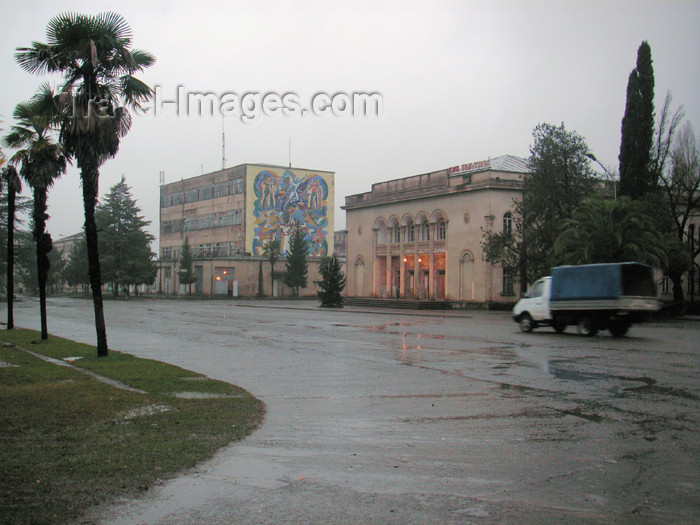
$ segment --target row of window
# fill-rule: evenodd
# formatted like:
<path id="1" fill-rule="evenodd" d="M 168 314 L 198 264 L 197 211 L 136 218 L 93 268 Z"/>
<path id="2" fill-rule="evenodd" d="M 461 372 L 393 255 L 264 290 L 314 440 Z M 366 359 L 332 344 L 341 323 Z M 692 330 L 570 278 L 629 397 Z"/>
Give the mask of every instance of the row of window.
<path id="1" fill-rule="evenodd" d="M 191 231 L 243 224 L 243 214 L 241 209 L 224 212 L 197 216 L 171 221 L 164 221 L 161 225 L 161 234 L 174 233 L 184 231 Z"/>
<path id="2" fill-rule="evenodd" d="M 233 241 L 231 242 L 207 243 L 192 245 L 191 248 L 192 257 L 196 259 L 206 258 L 223 257 L 238 256 L 244 253 L 242 241 Z M 161 260 L 167 261 L 174 260 L 179 260 L 181 253 L 181 247 L 161 247 Z"/>
<path id="3" fill-rule="evenodd" d="M 185 191 L 176 192 L 171 194 L 163 195 L 161 201 L 161 207 L 163 208 L 220 197 L 243 193 L 243 178 L 239 177 L 231 180 L 215 184 L 192 189 Z"/>
<path id="4" fill-rule="evenodd" d="M 431 237 L 431 230 L 430 223 L 426 220 L 419 225 L 415 225 L 410 219 L 405 228 L 405 235 L 404 242 L 425 241 L 429 241 Z M 436 224 L 435 233 L 436 240 L 446 240 L 447 222 L 443 219 L 439 219 Z M 400 227 L 397 223 L 389 229 L 389 243 L 401 243 L 401 231 Z"/>

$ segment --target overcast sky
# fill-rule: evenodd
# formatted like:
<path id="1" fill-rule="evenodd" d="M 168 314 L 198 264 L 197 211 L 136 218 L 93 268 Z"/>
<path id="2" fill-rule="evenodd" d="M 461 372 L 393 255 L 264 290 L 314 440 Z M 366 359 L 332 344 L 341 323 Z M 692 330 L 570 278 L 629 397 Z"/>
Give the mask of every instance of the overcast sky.
<path id="1" fill-rule="evenodd" d="M 296 94 L 300 105 L 308 108 L 315 93 L 379 93 L 383 102 L 383 115 L 364 117 L 263 115 L 248 124 L 236 116 L 177 115 L 169 105 L 137 117 L 116 158 L 103 164 L 99 181 L 102 195 L 124 175 L 155 234 L 158 222 L 159 172 L 171 182 L 222 168 L 222 122 L 225 130 L 227 167 L 247 162 L 288 165 L 291 138 L 291 163 L 296 167 L 336 172 L 336 229 L 343 229 L 346 220 L 340 208 L 346 195 L 369 191 L 372 183 L 423 173 L 506 154 L 528 157 L 532 130 L 539 122 L 560 123 L 582 135 L 595 155 L 610 169 L 616 169 L 627 80 L 641 42 L 647 40 L 651 46 L 656 85 L 656 108 L 661 108 L 667 89 L 672 92 L 675 106 L 683 105 L 688 119 L 700 133 L 700 1 L 502 1 L 244 2 L 54 1 L 2 2 L 0 9 L 0 68 L 2 87 L 0 114 L 4 131 L 12 124 L 13 105 L 30 97 L 44 78 L 26 73 L 14 62 L 14 48 L 46 41 L 46 25 L 55 14 L 72 11 L 90 14 L 116 9 L 133 28 L 133 46 L 154 53 L 158 62 L 139 77 L 152 87 L 159 86 L 163 100 L 175 99 L 179 85 L 187 93 L 237 94 L 256 93 Z M 55 238 L 79 232 L 83 222 L 82 202 L 77 169 L 73 168 L 49 193 L 49 230 Z"/>

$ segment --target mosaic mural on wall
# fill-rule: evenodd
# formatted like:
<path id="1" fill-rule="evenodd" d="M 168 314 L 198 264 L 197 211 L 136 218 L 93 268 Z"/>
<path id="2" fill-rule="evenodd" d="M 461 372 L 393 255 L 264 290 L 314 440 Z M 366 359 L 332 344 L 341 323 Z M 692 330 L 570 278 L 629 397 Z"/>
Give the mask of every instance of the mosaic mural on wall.
<path id="1" fill-rule="evenodd" d="M 253 255 L 262 255 L 265 242 L 278 239 L 283 257 L 288 253 L 291 227 L 296 220 L 303 225 L 306 232 L 306 239 L 309 256 L 320 256 L 328 254 L 329 214 L 329 189 L 327 181 L 319 174 L 296 175 L 292 170 L 285 170 L 281 176 L 270 170 L 262 170 L 253 178 L 253 186 L 255 197 L 253 204 L 253 214 L 254 220 L 252 250 Z"/>

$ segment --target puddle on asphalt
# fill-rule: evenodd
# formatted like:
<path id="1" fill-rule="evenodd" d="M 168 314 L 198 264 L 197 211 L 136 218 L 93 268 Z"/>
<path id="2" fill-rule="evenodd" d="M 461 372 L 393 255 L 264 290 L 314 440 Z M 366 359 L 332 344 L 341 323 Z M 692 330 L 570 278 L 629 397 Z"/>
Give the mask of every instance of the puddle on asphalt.
<path id="1" fill-rule="evenodd" d="M 582 382 L 615 380 L 621 378 L 618 376 L 609 374 L 594 372 L 588 372 L 564 366 L 554 360 L 549 363 L 549 372 L 556 378 L 561 380 L 570 381 Z"/>

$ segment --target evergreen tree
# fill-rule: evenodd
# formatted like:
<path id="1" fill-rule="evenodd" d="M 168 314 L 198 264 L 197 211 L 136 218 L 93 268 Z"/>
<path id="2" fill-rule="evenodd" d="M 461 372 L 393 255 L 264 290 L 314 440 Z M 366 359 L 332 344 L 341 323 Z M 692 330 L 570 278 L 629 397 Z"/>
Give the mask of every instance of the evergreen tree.
<path id="1" fill-rule="evenodd" d="M 285 284 L 292 289 L 294 297 L 299 295 L 299 288 L 306 288 L 308 283 L 308 264 L 307 262 L 308 248 L 306 240 L 306 233 L 302 225 L 299 221 L 295 221 L 292 227 L 289 249 L 287 256 L 286 267 L 286 274 L 284 280 Z"/>
<path id="2" fill-rule="evenodd" d="M 140 210 L 132 196 L 123 176 L 120 181 L 111 188 L 103 203 L 99 204 L 96 209 L 95 218 L 100 233 L 98 246 L 100 255 L 102 274 L 105 281 L 113 283 L 113 292 L 116 296 L 120 286 L 127 290 L 129 285 L 152 284 L 156 274 L 156 268 L 150 246 L 155 237 L 145 230 L 150 223 L 140 215 Z"/>
<path id="3" fill-rule="evenodd" d="M 343 301 L 342 293 L 346 284 L 346 279 L 342 272 L 336 255 L 335 254 L 330 257 L 322 257 L 319 267 L 319 273 L 321 274 L 322 280 L 317 283 L 321 289 L 318 293 L 322 307 L 343 307 Z"/>
<path id="4" fill-rule="evenodd" d="M 191 295 L 192 289 L 192 284 L 196 282 L 196 276 L 193 267 L 193 261 L 190 244 L 189 245 L 188 237 L 186 237 L 181 249 L 180 266 L 180 270 L 178 274 L 179 283 L 182 284 L 189 285 L 188 295 Z"/>
<path id="5" fill-rule="evenodd" d="M 620 187 L 620 194 L 638 198 L 654 190 L 658 184 L 658 174 L 650 167 L 650 155 L 653 143 L 654 129 L 654 74 L 652 65 L 651 50 L 649 45 L 645 40 L 638 49 L 636 68 L 632 70 L 628 78 L 626 105 L 621 128 L 621 141 L 619 157 Z"/>
<path id="6" fill-rule="evenodd" d="M 584 139 L 574 131 L 567 131 L 563 123 L 559 126 L 543 123 L 535 127 L 528 162 L 531 172 L 525 179 L 522 202 L 515 202 L 511 213 L 513 221 L 511 231 L 504 231 L 488 229 L 483 230 L 482 245 L 485 260 L 520 275 L 521 288 L 525 289 L 528 283 L 543 275 L 547 275 L 555 262 L 553 248 L 563 221 L 570 218 L 582 199 L 593 192 L 595 180 L 591 169 L 588 148 Z"/>

